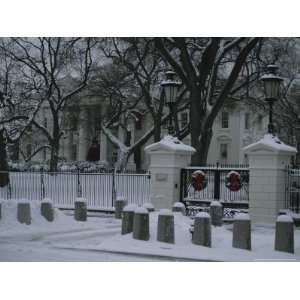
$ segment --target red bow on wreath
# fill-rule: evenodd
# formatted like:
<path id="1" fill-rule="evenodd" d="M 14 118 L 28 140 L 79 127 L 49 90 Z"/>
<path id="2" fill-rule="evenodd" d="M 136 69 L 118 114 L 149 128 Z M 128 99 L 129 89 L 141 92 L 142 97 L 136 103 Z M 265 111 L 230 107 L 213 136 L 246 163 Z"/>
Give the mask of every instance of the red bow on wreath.
<path id="1" fill-rule="evenodd" d="M 196 171 L 192 174 L 192 185 L 195 191 L 200 191 L 206 187 L 207 183 L 207 182 L 206 178 L 205 173 L 200 170 Z"/>
<path id="2" fill-rule="evenodd" d="M 240 174 L 234 171 L 232 171 L 228 173 L 226 177 L 226 187 L 232 191 L 234 192 L 239 191 L 242 186 L 242 182 Z"/>

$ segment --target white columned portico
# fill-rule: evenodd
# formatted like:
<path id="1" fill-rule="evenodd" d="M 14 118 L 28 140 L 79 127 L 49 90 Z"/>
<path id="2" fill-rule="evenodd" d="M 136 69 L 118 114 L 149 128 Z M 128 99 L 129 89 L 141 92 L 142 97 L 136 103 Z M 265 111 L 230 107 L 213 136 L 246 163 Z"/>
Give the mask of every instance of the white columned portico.
<path id="1" fill-rule="evenodd" d="M 81 161 L 85 161 L 86 159 L 88 148 L 88 112 L 86 108 L 84 107 L 82 107 L 80 111 L 79 118 L 79 136 L 78 155 L 78 160 Z"/>
<path id="2" fill-rule="evenodd" d="M 244 152 L 248 155 L 249 159 L 250 184 L 249 189 L 249 209 L 252 221 L 256 223 L 275 223 L 279 210 L 285 208 L 285 192 L 286 166 L 289 165 L 291 157 L 297 153 L 297 150 L 293 147 L 286 145 L 277 138 L 267 133 L 261 140 L 244 148 Z"/>
<path id="3" fill-rule="evenodd" d="M 68 130 L 66 136 L 65 144 L 66 146 L 66 159 L 69 161 L 73 160 L 72 152 L 73 150 L 73 142 L 74 144 L 73 137 L 73 132 L 72 130 Z"/>
<path id="4" fill-rule="evenodd" d="M 196 150 L 192 147 L 184 144 L 176 138 L 169 135 L 164 137 L 161 141 L 150 145 L 145 148 L 145 151 L 150 155 L 150 165 L 149 169 L 151 173 L 151 201 L 155 208 L 159 209 L 163 208 L 167 208 L 171 209 L 174 203 L 180 200 L 180 175 L 181 169 L 187 167 L 190 163 L 191 156 Z"/>

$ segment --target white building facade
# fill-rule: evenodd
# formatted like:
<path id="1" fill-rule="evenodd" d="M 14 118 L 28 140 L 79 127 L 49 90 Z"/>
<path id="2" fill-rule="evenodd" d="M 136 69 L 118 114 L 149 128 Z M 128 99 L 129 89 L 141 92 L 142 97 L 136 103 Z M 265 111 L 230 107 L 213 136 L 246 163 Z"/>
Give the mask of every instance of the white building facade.
<path id="1" fill-rule="evenodd" d="M 63 134 L 60 144 L 60 151 L 59 155 L 61 159 L 68 162 L 77 161 L 86 161 L 89 150 L 95 141 L 99 151 L 98 159 L 103 162 L 112 165 L 116 158 L 117 151 L 105 135 L 101 130 L 101 121 L 107 110 L 107 102 L 97 99 L 83 99 L 75 105 L 70 105 L 63 115 L 61 122 L 63 130 Z M 221 164 L 243 164 L 248 163 L 248 159 L 242 149 L 246 146 L 260 139 L 266 131 L 268 121 L 267 116 L 260 113 L 251 106 L 244 103 L 238 103 L 222 110 L 216 118 L 213 128 L 213 135 L 209 150 L 207 164 L 214 164 L 218 162 Z M 47 142 L 46 138 L 39 132 L 35 131 L 29 132 L 22 140 L 20 146 L 20 151 L 24 155 L 19 155 L 19 159 L 23 160 L 33 154 L 36 149 Z M 146 114 L 138 117 L 129 125 L 131 134 L 130 142 L 131 144 L 138 140 L 152 125 L 150 116 Z M 134 169 L 137 163 L 141 169 L 147 169 L 149 165 L 149 158 L 143 149 L 148 145 L 154 143 L 152 138 L 145 144 L 129 159 L 129 169 Z M 51 132 L 51 115 L 48 107 L 44 107 L 36 120 Z M 37 162 L 47 162 L 50 158 L 50 153 L 49 149 L 44 149 L 32 157 L 30 161 Z M 178 118 L 181 127 L 185 126 L 189 120 L 188 111 L 184 111 L 179 114 Z M 125 140 L 125 132 L 120 126 L 113 129 L 114 134 L 121 140 Z M 186 144 L 190 144 L 189 136 L 182 141 Z M 162 129 L 162 135 L 167 134 L 167 128 Z"/>

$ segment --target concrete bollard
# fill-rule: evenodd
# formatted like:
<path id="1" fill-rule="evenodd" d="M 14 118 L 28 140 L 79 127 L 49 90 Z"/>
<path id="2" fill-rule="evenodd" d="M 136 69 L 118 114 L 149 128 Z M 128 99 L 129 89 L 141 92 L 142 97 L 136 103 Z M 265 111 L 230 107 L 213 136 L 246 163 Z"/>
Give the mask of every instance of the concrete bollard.
<path id="1" fill-rule="evenodd" d="M 122 214 L 123 208 L 127 205 L 127 201 L 125 197 L 121 196 L 118 196 L 115 202 L 115 217 L 116 219 L 120 219 L 122 218 Z"/>
<path id="2" fill-rule="evenodd" d="M 155 210 L 155 209 L 152 203 L 144 203 L 143 206 L 145 208 L 149 211 L 147 212 L 154 212 Z"/>
<path id="3" fill-rule="evenodd" d="M 134 205 L 128 205 L 123 208 L 122 224 L 122 228 L 121 233 L 123 235 L 129 233 L 131 233 L 133 230 L 134 210 L 135 212 L 136 206 Z"/>
<path id="4" fill-rule="evenodd" d="M 251 221 L 249 215 L 250 214 L 243 213 L 239 213 L 234 216 L 233 232 L 233 236 L 232 245 L 234 248 L 238 248 L 242 249 L 251 250 Z"/>
<path id="5" fill-rule="evenodd" d="M 161 242 L 172 243 L 173 245 L 175 241 L 174 224 L 174 216 L 170 209 L 163 209 L 159 212 L 158 219 L 157 236 L 157 240 Z"/>
<path id="6" fill-rule="evenodd" d="M 149 231 L 149 213 L 146 208 L 140 207 L 136 209 L 134 213 L 133 230 L 133 238 L 139 240 L 145 240 L 145 241 L 149 240 L 150 236 Z"/>
<path id="7" fill-rule="evenodd" d="M 74 217 L 76 221 L 86 221 L 87 219 L 87 208 L 86 199 L 84 198 L 77 198 L 75 201 L 75 206 Z"/>
<path id="8" fill-rule="evenodd" d="M 52 222 L 54 219 L 54 212 L 53 205 L 51 199 L 48 199 L 46 198 L 42 200 L 40 209 L 41 213 L 41 214 L 47 221 Z"/>
<path id="9" fill-rule="evenodd" d="M 28 202 L 19 202 L 17 205 L 17 217 L 18 221 L 22 224 L 30 225 L 31 223 L 31 212 L 30 203 Z"/>
<path id="10" fill-rule="evenodd" d="M 211 218 L 209 214 L 205 212 L 200 212 L 195 216 L 194 223 L 194 231 L 192 237 L 192 243 L 198 245 L 209 247 L 211 247 Z"/>
<path id="11" fill-rule="evenodd" d="M 183 214 L 181 215 L 186 215 L 186 210 L 185 205 L 181 202 L 176 202 L 173 204 L 172 211 L 175 212 L 180 212 Z"/>
<path id="12" fill-rule="evenodd" d="M 210 205 L 210 212 L 211 220 L 211 224 L 215 226 L 222 226 L 223 220 L 223 205 L 218 201 L 212 201 Z"/>
<path id="13" fill-rule="evenodd" d="M 275 244 L 275 250 L 280 251 L 292 253 L 294 253 L 294 223 L 292 217 L 288 215 L 279 215 L 276 222 Z"/>

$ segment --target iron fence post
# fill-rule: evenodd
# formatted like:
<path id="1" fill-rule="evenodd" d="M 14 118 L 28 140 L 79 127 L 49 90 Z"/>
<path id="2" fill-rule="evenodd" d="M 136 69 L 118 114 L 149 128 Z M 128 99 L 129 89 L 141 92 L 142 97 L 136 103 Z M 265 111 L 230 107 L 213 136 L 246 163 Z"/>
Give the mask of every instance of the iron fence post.
<path id="1" fill-rule="evenodd" d="M 186 195 L 186 171 L 185 169 L 181 169 L 180 176 L 180 197 L 179 201 L 182 202 L 183 202 L 184 198 Z"/>
<path id="2" fill-rule="evenodd" d="M 286 166 L 286 177 L 285 186 L 286 184 L 285 191 L 285 208 L 288 209 L 290 205 L 290 189 L 289 178 L 290 170 L 289 166 L 290 165 Z"/>
<path id="3" fill-rule="evenodd" d="M 77 197 L 82 197 L 82 189 L 80 179 L 80 169 L 78 166 L 77 173 Z"/>
<path id="4" fill-rule="evenodd" d="M 41 183 L 41 199 L 44 199 L 45 197 L 45 192 L 44 179 L 44 175 L 43 168 L 42 166 L 40 170 L 41 174 L 40 172 L 41 176 L 40 175 Z"/>
<path id="5" fill-rule="evenodd" d="M 214 199 L 219 200 L 220 198 L 220 173 L 219 164 L 217 161 L 216 168 L 214 174 Z"/>
<path id="6" fill-rule="evenodd" d="M 8 180 L 7 195 L 7 199 L 11 199 L 11 193 L 12 195 L 11 190 L 10 176 L 8 176 Z"/>
<path id="7" fill-rule="evenodd" d="M 112 207 L 114 207 L 115 202 L 116 198 L 116 194 L 115 181 L 115 168 L 113 168 L 112 171 Z"/>

